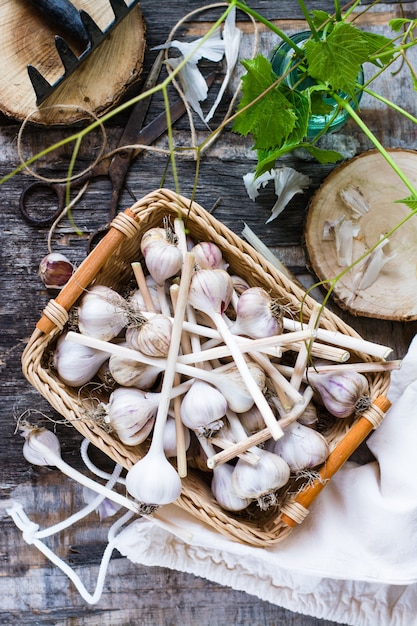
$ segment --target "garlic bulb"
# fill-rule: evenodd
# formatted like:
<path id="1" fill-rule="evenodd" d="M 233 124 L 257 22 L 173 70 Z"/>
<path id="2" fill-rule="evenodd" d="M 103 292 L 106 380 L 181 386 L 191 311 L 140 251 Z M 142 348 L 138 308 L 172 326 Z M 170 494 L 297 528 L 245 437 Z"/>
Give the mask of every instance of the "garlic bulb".
<path id="1" fill-rule="evenodd" d="M 231 275 L 231 276 L 233 287 L 235 291 L 238 295 L 241 295 L 245 290 L 250 288 L 250 285 L 241 276 L 235 275 Z"/>
<path id="2" fill-rule="evenodd" d="M 203 312 L 210 316 L 214 313 L 223 314 L 230 302 L 233 290 L 233 286 L 230 276 L 225 270 L 219 269 L 203 269 L 195 272 L 192 278 L 189 293 L 189 298 L 191 305 L 199 311 Z"/>
<path id="3" fill-rule="evenodd" d="M 364 412 L 370 405 L 371 401 L 369 397 L 369 386 L 367 378 L 364 375 L 353 370 L 341 372 L 314 373 L 309 373 L 309 382 L 314 389 L 317 390 L 324 405 L 333 416 L 340 418 L 346 418 L 354 414 L 359 414 Z"/>
<path id="4" fill-rule="evenodd" d="M 254 287 L 244 290 L 238 300 L 236 314 L 236 320 L 230 330 L 235 334 L 245 335 L 254 339 L 266 337 L 281 334 L 283 330 L 282 312 L 282 308 L 262 287 Z"/>
<path id="5" fill-rule="evenodd" d="M 177 240 L 175 234 L 168 228 L 155 227 L 148 230 L 143 235 L 140 246 L 148 270 L 158 285 L 162 285 L 165 281 L 178 273 L 182 267 L 183 257 L 182 253 L 177 245 Z"/>
<path id="6" fill-rule="evenodd" d="M 294 421 L 285 428 L 284 435 L 280 440 L 273 442 L 272 447 L 269 449 L 284 459 L 290 467 L 291 471 L 296 472 L 305 469 L 309 469 L 315 467 L 324 463 L 329 454 L 329 447 L 325 438 L 318 432 L 308 427 Z"/>
<path id="7" fill-rule="evenodd" d="M 195 245 L 191 250 L 194 255 L 196 266 L 200 269 L 227 269 L 227 264 L 224 260 L 220 249 L 215 243 L 204 241 Z"/>
<path id="8" fill-rule="evenodd" d="M 309 402 L 304 411 L 298 419 L 297 421 L 301 424 L 312 427 L 318 420 L 317 410 L 315 406 L 312 402 Z"/>
<path id="9" fill-rule="evenodd" d="M 166 457 L 169 458 L 176 457 L 177 453 L 177 438 L 176 431 L 177 427 L 175 418 L 169 416 L 164 427 L 163 447 Z M 189 428 L 183 427 L 184 429 L 185 450 L 188 450 L 190 445 L 191 439 Z"/>
<path id="10" fill-rule="evenodd" d="M 105 421 L 109 424 L 116 433 L 122 443 L 131 446 L 140 444 L 147 438 L 153 427 L 156 413 L 157 406 L 152 395 L 148 398 L 146 393 L 136 388 L 125 388 L 121 387 L 114 390 L 110 395 L 108 404 L 104 406 L 106 413 Z"/>
<path id="11" fill-rule="evenodd" d="M 255 500 L 260 508 L 264 510 L 277 504 L 277 497 L 275 492 L 285 485 L 288 481 L 290 477 L 290 469 L 284 459 L 270 451 L 257 448 L 256 453 L 260 458 L 256 465 L 252 465 L 248 463 L 243 459 L 239 458 L 235 466 L 232 476 L 232 487 L 234 494 L 243 499 Z"/>
<path id="12" fill-rule="evenodd" d="M 250 409 L 246 411 L 239 414 L 239 418 L 242 425 L 246 433 L 250 435 L 257 432 L 261 430 L 266 426 L 261 413 L 256 405 L 253 405 Z"/>
<path id="13" fill-rule="evenodd" d="M 220 429 L 223 424 L 222 420 L 227 410 L 227 402 L 223 394 L 216 388 L 204 381 L 195 380 L 188 392 L 184 396 L 181 403 L 180 412 L 181 420 L 185 426 L 196 432 L 205 436 L 209 436 Z"/>
<path id="14" fill-rule="evenodd" d="M 226 463 L 216 466 L 213 470 L 213 475 L 211 483 L 211 490 L 217 502 L 226 510 L 235 512 L 243 510 L 249 506 L 250 500 L 246 498 L 241 498 L 234 493 L 232 487 L 232 479 L 234 467 Z"/>
<path id="15" fill-rule="evenodd" d="M 146 285 L 152 301 L 155 313 L 161 313 L 161 308 L 158 293 L 157 285 L 155 281 L 150 274 L 145 277 Z M 136 289 L 128 298 L 128 302 L 131 308 L 135 311 L 141 312 L 147 310 L 142 293 L 141 293 L 140 289 Z"/>
<path id="16" fill-rule="evenodd" d="M 231 410 L 237 413 L 242 413 L 251 409 L 254 403 L 253 395 L 249 392 L 240 372 L 237 367 L 234 366 L 222 373 L 214 371 L 210 373 L 213 375 L 213 383 L 222 393 L 227 400 L 228 406 Z M 262 368 L 254 362 L 248 362 L 247 365 L 251 375 L 260 391 L 264 389 L 265 385 L 265 374 Z"/>
<path id="17" fill-rule="evenodd" d="M 149 389 L 153 386 L 162 370 L 160 367 L 145 364 L 115 355 L 111 355 L 108 366 L 111 375 L 115 382 L 124 387 L 136 387 L 143 390 Z M 127 346 L 127 343 L 120 344 Z"/>
<path id="18" fill-rule="evenodd" d="M 25 458 L 29 463 L 40 466 L 51 466 L 55 465 L 56 457 L 61 457 L 61 449 L 59 441 L 54 433 L 44 428 L 33 427 L 25 425 L 21 427 L 21 435 L 26 439 L 23 448 L 23 454 Z"/>
<path id="19" fill-rule="evenodd" d="M 78 308 L 78 322 L 80 333 L 106 341 L 110 340 L 117 336 L 126 325 L 128 321 L 128 308 L 127 303 L 123 297 L 115 291 L 108 287 L 101 285 L 95 285 L 84 295 Z"/>
<path id="20" fill-rule="evenodd" d="M 167 356 L 170 344 L 172 329 L 172 322 L 168 317 L 162 314 L 157 314 L 150 318 L 143 323 L 138 325 L 133 324 L 128 327 L 126 333 L 126 341 L 131 348 L 139 351 L 148 356 L 158 358 L 163 358 Z"/>
<path id="21" fill-rule="evenodd" d="M 106 352 L 97 350 L 71 341 L 66 341 L 66 332 L 59 337 L 54 353 L 52 361 L 60 379 L 63 383 L 71 387 L 79 387 L 91 381 L 97 373 L 102 365 L 110 357 Z"/>
<path id="22" fill-rule="evenodd" d="M 150 510 L 162 505 L 172 503 L 180 496 L 182 488 L 181 480 L 178 474 L 172 465 L 166 458 L 164 454 L 151 450 L 128 471 L 126 478 L 126 486 L 128 493 L 139 502 L 144 504 Z"/>

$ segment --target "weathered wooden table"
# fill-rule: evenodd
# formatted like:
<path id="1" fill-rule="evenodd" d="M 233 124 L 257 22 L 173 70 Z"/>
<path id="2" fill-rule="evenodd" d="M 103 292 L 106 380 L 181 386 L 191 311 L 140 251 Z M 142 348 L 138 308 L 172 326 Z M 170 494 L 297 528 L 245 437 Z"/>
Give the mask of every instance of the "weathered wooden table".
<path id="1" fill-rule="evenodd" d="M 59 423 L 59 417 L 22 376 L 20 361 L 22 350 L 50 296 L 37 276 L 39 262 L 47 252 L 47 230 L 36 230 L 23 222 L 18 209 L 19 194 L 32 178 L 22 172 L 1 186 L 2 324 L 0 368 L 2 372 L 0 419 L 2 430 L 0 453 L 2 498 L 0 546 L 1 560 L 0 623 L 9 625 L 40 624 L 68 625 L 187 624 L 284 624 L 329 626 L 330 622 L 295 614 L 241 592 L 236 592 L 199 578 L 159 567 L 151 568 L 138 566 L 114 553 L 100 603 L 91 607 L 85 604 L 67 578 L 35 549 L 26 544 L 5 510 L 12 498 L 21 501 L 29 515 L 43 526 L 59 521 L 83 504 L 82 489 L 53 468 L 30 466 L 22 456 L 22 440 L 16 432 L 17 419 L 26 415 L 38 420 L 42 415 L 53 422 L 63 447 L 63 455 L 75 468 L 84 469 L 79 454 L 80 437 L 75 430 Z M 211 150 L 204 155 L 195 199 L 209 210 L 216 204 L 216 217 L 239 234 L 245 221 L 281 259 L 305 286 L 311 286 L 315 280 L 306 267 L 306 259 L 302 243 L 304 221 L 310 196 L 333 168 L 290 156 L 284 162 L 309 175 L 313 182 L 307 192 L 296 196 L 280 218 L 265 226 L 273 200 L 272 191 L 265 190 L 255 204 L 249 199 L 241 178 L 254 164 L 249 142 L 226 130 Z M 77 567 L 87 587 L 93 589 L 106 536 L 106 523 L 99 527 L 96 516 L 92 516 L 56 537 L 51 544 L 56 552 Z M 151 0 L 142 0 L 141 5 L 147 25 L 147 49 L 143 74 L 148 73 L 153 57 L 152 46 L 163 43 L 174 24 L 189 11 L 202 6 L 201 0 L 189 0 L 162 5 Z M 393 358 L 402 358 L 417 328 L 417 322 L 403 323 L 351 317 L 331 302 L 330 307 L 365 337 L 393 347 Z M 398 116 L 387 116 L 381 108 L 373 108 L 365 97 L 362 103 L 362 114 L 378 138 L 387 146 L 417 149 L 417 128 Z M 105 180 L 94 183 L 74 212 L 75 222 L 86 234 L 106 222 L 109 197 L 109 185 Z M 132 164 L 128 179 L 128 189 L 138 198 L 160 186 L 166 158 L 148 152 Z M 0 176 L 4 176 L 18 164 L 16 139 L 20 124 L 4 117 L 0 119 Z M 250 3 L 268 18 L 278 20 L 285 29 L 297 30 L 304 25 L 293 0 L 277 2 L 254 1 Z M 53 248 L 79 264 L 85 255 L 85 237 L 76 234 L 67 219 L 60 223 L 53 238 Z M 415 95 L 410 81 L 391 81 L 389 75 L 381 81 L 380 89 L 416 114 Z M 62 128 L 41 128 L 29 125 L 25 132 L 25 148 L 35 154 L 41 146 L 55 142 L 68 131 Z M 370 145 L 350 122 L 332 141 L 349 157 L 368 149 Z M 367 26 L 382 32 L 388 19 L 401 13 L 397 2 L 379 5 L 378 12 L 367 17 Z M 191 194 L 194 181 L 195 163 L 185 158 L 178 161 L 181 191 L 186 197 Z M 188 21 L 179 32 L 196 36 L 203 33 L 213 14 L 205 13 Z M 51 158 L 45 165 L 45 175 L 66 172 L 69 155 L 64 152 L 59 159 Z M 107 128 L 109 147 L 115 146 L 126 116 L 120 113 Z M 185 118 L 174 126 L 175 139 L 187 144 L 188 128 Z M 261 29 L 260 46 L 264 53 L 274 45 L 273 37 Z M 92 138 L 81 150 L 85 160 L 96 147 Z M 155 96 L 150 109 L 150 118 L 162 109 L 161 101 Z M 315 0 L 309 4 L 317 8 L 328 8 L 329 0 Z M 417 2 L 405 3 L 408 14 L 415 15 Z M 122 198 L 121 209 L 133 203 L 127 191 Z M 250 26 L 247 21 L 243 27 L 250 41 Z M 203 136 L 207 129 L 197 123 L 198 132 Z M 169 172 L 164 185 L 170 188 L 172 181 Z"/>

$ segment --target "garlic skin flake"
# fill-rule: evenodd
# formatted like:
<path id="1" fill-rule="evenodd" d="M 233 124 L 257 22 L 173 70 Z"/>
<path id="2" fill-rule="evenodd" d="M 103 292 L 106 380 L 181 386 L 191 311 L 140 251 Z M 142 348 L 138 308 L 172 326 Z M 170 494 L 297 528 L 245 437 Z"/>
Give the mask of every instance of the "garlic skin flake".
<path id="1" fill-rule="evenodd" d="M 370 254 L 365 260 L 361 269 L 360 279 L 357 288 L 359 290 L 366 289 L 372 285 L 377 279 L 386 263 L 393 259 L 396 255 L 396 252 L 390 255 L 385 255 L 383 251 L 384 246 L 389 243 L 389 239 L 385 238 L 381 235 L 379 244 Z"/>
<path id="2" fill-rule="evenodd" d="M 353 256 L 353 240 L 359 233 L 360 227 L 351 220 L 342 219 L 336 226 L 334 230 L 336 246 L 337 262 L 340 267 L 347 267 L 352 264 Z"/>
<path id="3" fill-rule="evenodd" d="M 354 217 L 358 218 L 362 217 L 368 213 L 370 208 L 368 202 L 359 187 L 352 184 L 348 184 L 346 188 L 342 189 L 339 193 L 339 195 L 342 201 L 353 213 Z"/>

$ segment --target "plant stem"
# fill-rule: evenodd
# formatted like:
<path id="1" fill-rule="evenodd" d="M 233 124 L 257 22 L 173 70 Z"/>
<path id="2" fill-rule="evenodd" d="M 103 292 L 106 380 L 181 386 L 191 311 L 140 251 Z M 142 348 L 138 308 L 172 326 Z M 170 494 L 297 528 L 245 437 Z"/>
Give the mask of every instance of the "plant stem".
<path id="1" fill-rule="evenodd" d="M 317 31 L 305 4 L 303 0 L 297 0 L 299 5 L 308 24 L 310 30 L 313 36 L 313 37 L 316 41 L 320 41 L 320 37 Z"/>

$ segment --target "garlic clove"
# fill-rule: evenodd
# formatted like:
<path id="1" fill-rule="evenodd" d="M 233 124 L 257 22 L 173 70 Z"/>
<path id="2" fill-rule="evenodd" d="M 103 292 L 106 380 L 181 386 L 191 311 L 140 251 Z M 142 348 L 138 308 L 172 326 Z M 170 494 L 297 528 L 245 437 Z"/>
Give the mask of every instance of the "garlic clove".
<path id="1" fill-rule="evenodd" d="M 100 339 L 104 341 L 108 341 L 116 337 L 127 324 L 128 320 L 128 307 L 127 303 L 123 297 L 115 291 L 108 287 L 101 285 L 95 285 L 84 295 L 78 308 L 78 323 L 80 332 L 89 336 Z"/>
<path id="2" fill-rule="evenodd" d="M 286 426 L 283 437 L 279 441 L 274 441 L 271 450 L 285 460 L 293 473 L 306 469 L 311 469 L 325 462 L 329 454 L 329 446 L 326 439 L 318 432 L 308 427 L 296 422 Z"/>
<path id="3" fill-rule="evenodd" d="M 60 379 L 63 383 L 71 387 L 79 387 L 91 381 L 97 373 L 102 365 L 110 357 L 106 352 L 97 350 L 71 341 L 66 341 L 66 332 L 58 339 L 52 362 Z"/>
<path id="4" fill-rule="evenodd" d="M 318 392 L 323 403 L 331 415 L 340 418 L 346 418 L 352 415 L 362 413 L 370 406 L 371 402 L 369 395 L 369 386 L 367 378 L 362 374 L 353 370 L 341 372 L 314 373 L 309 373 L 309 384 Z"/>
<path id="5" fill-rule="evenodd" d="M 75 271 L 75 266 L 71 263 L 67 257 L 60 253 L 50 253 L 41 260 L 39 267 L 39 275 L 43 283 L 48 289 L 61 290 L 66 284 L 74 273 Z"/>

